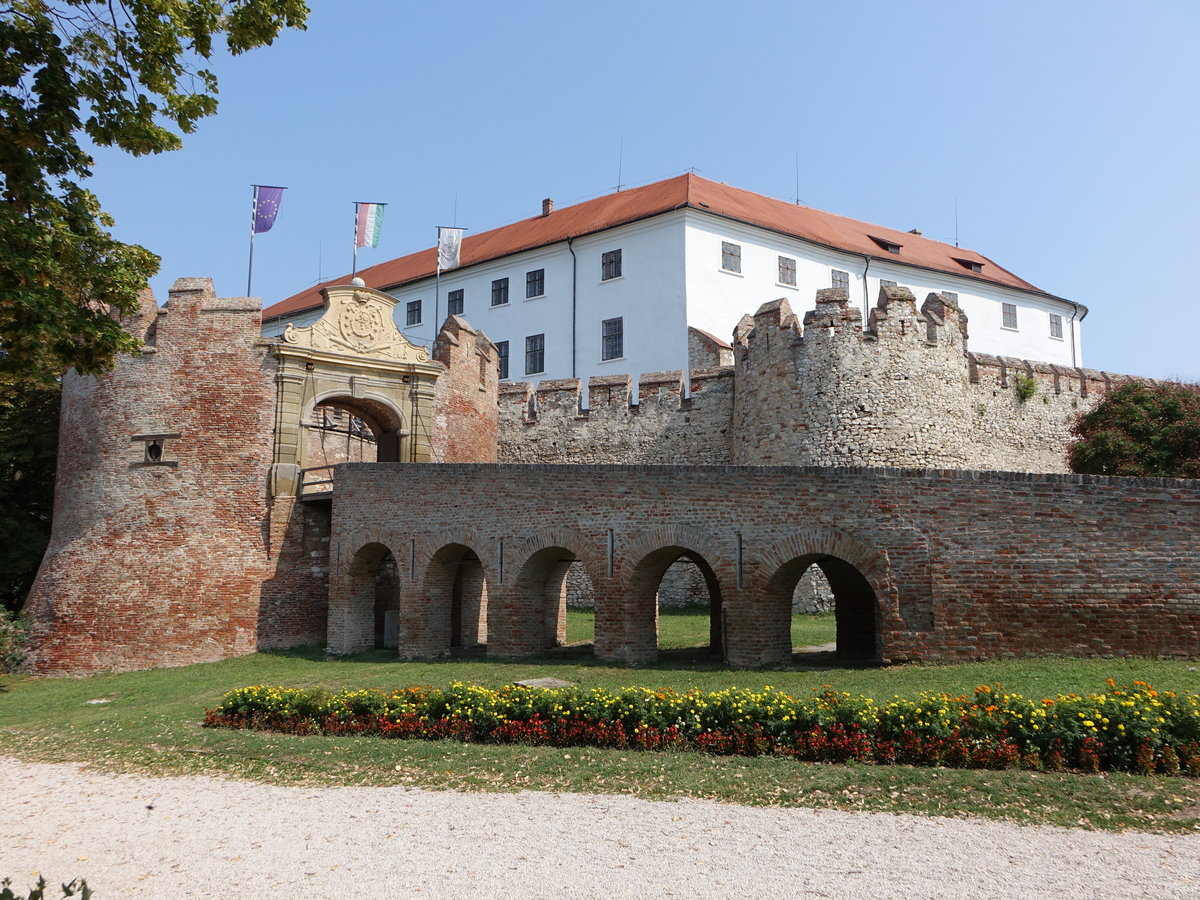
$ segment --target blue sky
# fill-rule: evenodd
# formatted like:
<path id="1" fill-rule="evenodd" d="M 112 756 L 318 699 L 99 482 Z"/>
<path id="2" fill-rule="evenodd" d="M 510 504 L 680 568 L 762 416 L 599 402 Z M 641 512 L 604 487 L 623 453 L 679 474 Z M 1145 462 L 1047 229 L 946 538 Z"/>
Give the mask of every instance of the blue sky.
<path id="1" fill-rule="evenodd" d="M 160 253 L 164 267 L 152 284 L 161 302 L 177 276 L 212 275 L 221 295 L 245 294 L 252 182 L 287 186 L 276 227 L 256 240 L 253 293 L 269 304 L 351 268 L 353 200 L 389 202 L 380 245 L 360 251 L 360 268 L 432 245 L 436 226 L 457 223 L 477 232 L 536 214 L 547 195 L 560 206 L 610 192 L 619 180 L 633 186 L 694 169 L 705 177 L 780 198 L 795 199 L 798 153 L 801 201 L 810 206 L 952 242 L 958 239 L 1047 291 L 1089 306 L 1082 339 L 1085 365 L 1114 372 L 1200 380 L 1200 358 L 1190 316 L 1200 190 L 1197 172 L 1200 4 L 1180 2 L 838 2 L 672 2 L 403 4 L 386 0 L 314 0 L 307 32 L 284 34 L 275 46 L 213 65 L 221 83 L 220 108 L 178 152 L 140 160 L 100 150 L 91 186 L 117 221 L 116 235 Z"/>

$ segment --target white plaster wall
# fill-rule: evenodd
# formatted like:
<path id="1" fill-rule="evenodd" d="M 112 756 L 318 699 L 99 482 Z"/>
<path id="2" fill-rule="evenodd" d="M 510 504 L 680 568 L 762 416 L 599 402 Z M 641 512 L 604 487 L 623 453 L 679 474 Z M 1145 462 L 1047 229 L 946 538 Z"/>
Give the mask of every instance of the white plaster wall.
<path id="1" fill-rule="evenodd" d="M 874 259 L 842 253 L 699 212 L 689 211 L 686 218 L 687 304 L 689 324 L 728 340 L 741 315 L 754 312 L 762 303 L 784 296 L 799 317 L 814 307 L 816 290 L 832 286 L 832 269 L 849 272 L 850 300 L 864 313 L 877 302 L 881 278 L 911 288 L 919 305 L 930 292 L 953 291 L 968 316 L 971 351 L 1067 365 L 1083 366 L 1077 318 L 1072 346 L 1071 319 L 1074 307 L 1050 299 L 965 278 Z M 742 246 L 742 271 L 739 276 L 722 270 L 721 244 L 725 240 Z M 796 258 L 797 284 L 794 288 L 778 282 L 778 256 Z M 1002 305 L 1005 301 L 1017 305 L 1018 327 L 1014 330 L 1002 328 Z M 1063 316 L 1063 340 L 1051 338 L 1049 314 L 1053 312 Z"/>

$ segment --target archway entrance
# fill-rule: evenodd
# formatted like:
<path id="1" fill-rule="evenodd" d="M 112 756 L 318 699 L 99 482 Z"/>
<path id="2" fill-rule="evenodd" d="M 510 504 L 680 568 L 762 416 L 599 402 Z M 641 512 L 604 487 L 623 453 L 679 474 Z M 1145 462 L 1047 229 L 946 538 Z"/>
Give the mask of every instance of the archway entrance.
<path id="1" fill-rule="evenodd" d="M 337 458 L 341 453 L 368 452 L 367 441 L 331 439 L 328 432 L 340 429 L 354 439 L 355 431 L 371 433 L 375 461 L 429 462 L 432 458 L 431 434 L 434 388 L 443 367 L 430 361 L 427 349 L 410 343 L 396 327 L 393 319 L 394 297 L 356 284 L 325 288 L 326 309 L 314 325 L 298 328 L 289 326 L 272 349 L 277 358 L 275 444 L 271 486 L 273 497 L 298 497 L 306 484 L 323 479 L 307 470 L 349 460 Z"/>
<path id="2" fill-rule="evenodd" d="M 512 610 L 519 652 L 535 652 L 556 647 L 570 646 L 591 653 L 594 640 L 596 604 L 597 600 L 590 577 L 575 553 L 563 545 L 542 548 L 529 557 L 518 574 L 515 592 L 519 605 Z"/>
<path id="3" fill-rule="evenodd" d="M 451 544 L 440 549 L 433 557 L 428 567 L 424 584 L 429 620 L 427 624 L 430 639 L 440 653 L 483 653 L 488 639 L 488 588 L 485 570 L 475 550 L 461 544 Z"/>
<path id="4" fill-rule="evenodd" d="M 768 597 L 772 627 L 779 631 L 786 631 L 786 639 L 781 634 L 776 638 L 794 651 L 798 648 L 792 642 L 792 608 L 797 586 L 810 567 L 817 567 L 827 582 L 833 597 L 835 634 L 834 655 L 841 660 L 861 662 L 879 659 L 882 655 L 878 602 L 874 589 L 864 576 L 849 562 L 831 555 L 810 554 L 792 559 L 779 568 L 769 582 Z"/>
<path id="5" fill-rule="evenodd" d="M 724 658 L 722 602 L 719 583 L 711 566 L 700 554 L 686 547 L 670 546 L 651 552 L 637 564 L 630 580 L 633 615 L 630 623 L 634 645 L 685 657 Z"/>
<path id="6" fill-rule="evenodd" d="M 388 547 L 380 543 L 375 542 L 364 545 L 356 552 L 344 576 L 343 588 L 336 597 L 331 596 L 328 648 L 331 653 L 348 654 L 386 646 L 395 647 L 399 613 L 399 584 L 395 561 Z"/>

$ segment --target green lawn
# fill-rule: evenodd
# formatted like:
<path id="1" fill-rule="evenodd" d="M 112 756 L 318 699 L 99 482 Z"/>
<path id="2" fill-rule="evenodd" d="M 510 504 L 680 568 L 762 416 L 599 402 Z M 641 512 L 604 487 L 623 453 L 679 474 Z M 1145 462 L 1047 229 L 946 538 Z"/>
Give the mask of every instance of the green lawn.
<path id="1" fill-rule="evenodd" d="M 706 608 L 685 607 L 680 609 L 665 609 L 660 611 L 659 626 L 659 648 L 664 649 L 679 649 L 704 646 L 709 643 L 709 616 Z M 826 644 L 835 640 L 835 627 L 833 613 L 812 616 L 792 616 L 792 647 L 797 648 Z M 594 638 L 594 611 L 582 609 L 567 609 L 567 639 L 569 643 L 591 643 Z"/>
<path id="2" fill-rule="evenodd" d="M 738 670 L 715 664 L 663 664 L 635 669 L 616 669 L 587 659 L 548 657 L 514 663 L 471 659 L 437 662 L 400 662 L 381 651 L 330 661 L 318 649 L 307 649 L 173 669 L 63 680 L 0 676 L 0 753 L 33 760 L 85 762 L 104 770 L 159 774 L 217 774 L 291 784 L 404 784 L 459 789 L 618 792 L 661 798 L 692 796 L 736 802 L 975 815 L 1072 826 L 1182 830 L 1200 827 L 1200 782 L 1191 779 L 1110 774 L 1094 776 L 862 766 L 809 765 L 778 758 L 720 758 L 688 753 L 659 754 L 574 748 L 570 750 L 394 741 L 371 738 L 304 738 L 200 728 L 201 715 L 227 689 L 254 684 L 386 688 L 416 684 L 444 685 L 459 680 L 497 686 L 521 679 L 554 676 L 586 686 L 618 687 L 635 684 L 672 689 L 773 686 L 800 695 L 826 686 L 885 698 L 931 690 L 965 693 L 985 682 L 1036 696 L 1104 690 L 1106 677 L 1125 682 L 1143 678 L 1161 689 L 1200 692 L 1196 661 L 1048 659 L 986 662 L 947 666 L 899 666 L 885 669 L 795 668 L 765 672 Z"/>

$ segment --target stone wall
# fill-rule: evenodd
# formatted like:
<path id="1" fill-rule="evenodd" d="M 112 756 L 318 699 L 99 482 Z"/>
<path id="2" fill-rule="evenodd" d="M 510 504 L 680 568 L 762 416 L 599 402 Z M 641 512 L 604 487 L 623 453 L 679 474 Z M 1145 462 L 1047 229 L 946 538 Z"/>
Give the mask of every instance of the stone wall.
<path id="1" fill-rule="evenodd" d="M 434 462 L 495 462 L 497 458 L 497 414 L 498 352 L 490 340 L 460 316 L 448 316 L 434 343 L 432 358 L 446 367 L 434 386 L 433 423 L 415 423 L 414 427 L 432 427 L 431 442 Z"/>
<path id="2" fill-rule="evenodd" d="M 608 463 L 719 464 L 731 462 L 729 429 L 733 406 L 733 374 L 731 369 L 708 369 L 691 373 L 689 398 L 683 397 L 683 376 L 680 371 L 642 374 L 635 398 L 629 375 L 595 377 L 589 380 L 585 405 L 579 379 L 545 381 L 535 386 L 525 382 L 501 384 L 499 398 L 499 461 L 512 463 L 563 462 L 586 464 Z"/>
<path id="3" fill-rule="evenodd" d="M 968 352 L 966 315 L 940 294 L 930 294 L 920 308 L 907 288 L 883 288 L 864 329 L 861 315 L 842 290 L 822 290 L 801 324 L 785 299 L 764 304 L 754 316 L 745 316 L 734 333 L 735 366 L 693 372 L 689 397 L 681 393 L 682 372 L 642 376 L 637 405 L 632 405 L 628 376 L 591 378 L 585 399 L 576 380 L 500 385 L 500 461 L 554 463 L 804 465 L 902 466 L 1065 473 L 1070 424 L 1109 390 L 1131 377 Z M 1019 377 L 1032 379 L 1033 395 L 1022 399 L 1017 389 Z"/>
<path id="4" fill-rule="evenodd" d="M 345 563 L 371 540 L 391 548 L 400 566 L 401 651 L 408 656 L 436 655 L 449 645 L 450 600 L 444 574 L 446 547 L 478 556 L 488 586 L 488 651 L 501 656 L 539 651 L 553 635 L 544 625 L 559 595 L 546 587 L 549 567 L 568 557 L 581 560 L 596 595 L 596 655 L 633 664 L 655 658 L 656 589 L 665 570 L 684 553 L 703 561 L 713 572 L 722 612 L 724 656 L 734 665 L 774 665 L 790 660 L 789 624 L 794 586 L 809 565 L 820 565 L 837 599 L 838 646 L 890 660 L 958 660 L 1020 655 L 1200 655 L 1200 562 L 1194 550 L 1200 519 L 1200 481 L 968 471 L 826 467 L 550 466 L 410 466 L 366 464 L 342 466 L 335 473 L 339 503 L 332 541 L 343 564 L 331 578 L 331 648 L 354 648 L 353 577 Z M 416 505 L 426 514 L 406 521 L 389 514 L 400 503 Z"/>

